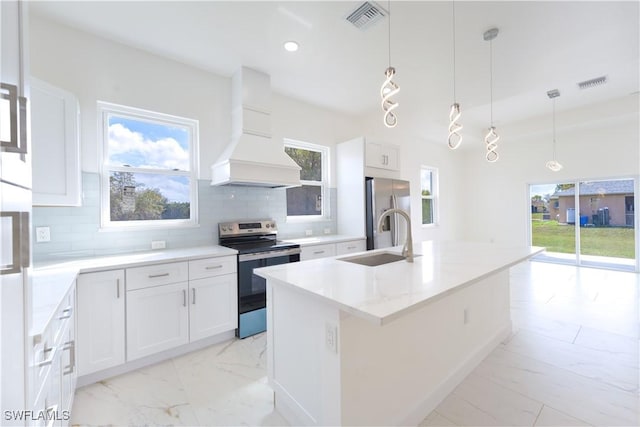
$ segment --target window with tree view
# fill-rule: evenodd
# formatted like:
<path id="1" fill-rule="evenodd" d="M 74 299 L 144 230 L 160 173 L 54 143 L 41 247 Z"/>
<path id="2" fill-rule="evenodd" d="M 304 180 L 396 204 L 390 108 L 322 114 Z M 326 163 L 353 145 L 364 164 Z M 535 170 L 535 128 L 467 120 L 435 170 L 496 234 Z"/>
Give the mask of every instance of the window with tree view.
<path id="1" fill-rule="evenodd" d="M 103 226 L 159 225 L 196 223 L 196 199 L 197 177 L 195 169 L 195 157 L 197 142 L 197 121 L 110 104 L 100 103 L 104 129 L 103 194 Z"/>
<path id="2" fill-rule="evenodd" d="M 436 214 L 435 203 L 437 186 L 436 185 L 437 171 L 431 168 L 423 167 L 421 169 L 421 187 L 422 209 L 422 224 L 436 224 Z"/>
<path id="3" fill-rule="evenodd" d="M 285 152 L 301 167 L 300 176 L 302 186 L 287 189 L 287 216 L 292 217 L 302 217 L 323 216 L 325 209 L 324 195 L 325 191 L 326 168 L 328 148 L 323 146 L 307 143 L 289 141 L 285 141 Z"/>

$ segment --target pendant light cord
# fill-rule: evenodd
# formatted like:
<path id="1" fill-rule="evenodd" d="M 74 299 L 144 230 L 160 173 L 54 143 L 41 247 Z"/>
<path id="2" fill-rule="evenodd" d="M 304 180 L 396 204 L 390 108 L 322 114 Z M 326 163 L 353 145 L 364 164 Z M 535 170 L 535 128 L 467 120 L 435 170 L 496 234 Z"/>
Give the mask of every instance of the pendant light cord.
<path id="1" fill-rule="evenodd" d="M 493 75 L 492 77 L 493 69 L 492 48 L 492 40 L 490 40 L 490 117 L 491 127 L 493 127 Z"/>
<path id="2" fill-rule="evenodd" d="M 553 102 L 553 159 L 555 162 L 556 158 L 556 118 L 555 107 L 556 101 L 554 97 Z"/>
<path id="3" fill-rule="evenodd" d="M 455 1 L 452 1 L 452 10 L 453 18 L 452 22 L 453 32 L 453 98 L 455 104 L 456 102 L 456 31 L 455 8 Z"/>
<path id="4" fill-rule="evenodd" d="M 389 13 L 388 28 L 388 66 L 391 67 L 391 13 L 390 6 L 391 2 L 392 1 L 388 0 L 388 15 Z"/>

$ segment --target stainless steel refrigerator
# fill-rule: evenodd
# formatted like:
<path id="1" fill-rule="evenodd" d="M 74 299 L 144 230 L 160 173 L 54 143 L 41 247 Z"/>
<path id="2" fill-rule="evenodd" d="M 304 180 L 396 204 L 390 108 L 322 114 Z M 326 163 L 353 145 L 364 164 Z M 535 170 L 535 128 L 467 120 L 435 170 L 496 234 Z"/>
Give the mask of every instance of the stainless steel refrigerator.
<path id="1" fill-rule="evenodd" d="M 367 250 L 403 245 L 406 238 L 406 226 L 404 218 L 397 214 L 393 214 L 385 218 L 382 232 L 377 231 L 377 226 L 380 216 L 387 210 L 393 208 L 399 208 L 410 214 L 410 182 L 394 179 L 366 177 L 365 181 L 366 219 L 365 223 L 367 242 Z"/>

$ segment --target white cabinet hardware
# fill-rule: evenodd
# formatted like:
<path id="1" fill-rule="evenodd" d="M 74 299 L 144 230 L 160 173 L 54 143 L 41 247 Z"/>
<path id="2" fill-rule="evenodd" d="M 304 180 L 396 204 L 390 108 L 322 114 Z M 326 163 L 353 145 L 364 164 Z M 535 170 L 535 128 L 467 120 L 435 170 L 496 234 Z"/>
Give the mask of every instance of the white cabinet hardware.
<path id="1" fill-rule="evenodd" d="M 57 349 L 57 347 L 54 346 L 46 348 L 43 351 L 43 355 L 48 354 L 50 355 L 43 360 L 37 363 L 37 367 L 42 367 L 51 365 L 56 355 Z"/>

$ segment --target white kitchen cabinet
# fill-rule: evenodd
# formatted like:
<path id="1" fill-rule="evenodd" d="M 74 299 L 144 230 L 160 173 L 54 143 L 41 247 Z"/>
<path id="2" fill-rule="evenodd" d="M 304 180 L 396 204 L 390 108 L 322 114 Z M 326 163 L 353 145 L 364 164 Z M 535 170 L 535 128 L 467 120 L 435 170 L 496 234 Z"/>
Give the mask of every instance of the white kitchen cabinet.
<path id="1" fill-rule="evenodd" d="M 237 256 L 232 256 L 201 259 L 189 261 L 189 289 L 190 303 L 189 307 L 190 329 L 189 336 L 191 342 L 237 328 L 238 317 L 237 310 Z"/>
<path id="2" fill-rule="evenodd" d="M 213 336 L 219 333 L 237 328 L 237 281 L 235 273 L 189 281 L 189 295 L 190 299 L 189 312 L 190 325 L 189 337 L 191 341 Z"/>
<path id="3" fill-rule="evenodd" d="M 32 162 L 33 170 L 33 205 L 40 206 L 81 206 L 81 176 L 79 126 L 79 107 L 77 98 L 71 92 L 58 88 L 38 79 L 31 77 L 31 138 L 33 150 Z"/>
<path id="4" fill-rule="evenodd" d="M 78 278 L 77 291 L 78 310 L 77 337 L 78 375 L 85 375 L 125 363 L 125 277 L 123 269 L 100 272 L 80 274 Z"/>
<path id="5" fill-rule="evenodd" d="M 300 260 L 303 261 L 321 258 L 328 257 L 336 255 L 336 248 L 334 243 L 327 243 L 329 244 L 308 245 L 310 246 L 304 245 L 301 247 Z"/>
<path id="6" fill-rule="evenodd" d="M 336 255 L 342 255 L 359 252 L 366 251 L 366 239 L 360 239 L 358 240 L 340 242 L 336 243 Z"/>
<path id="7" fill-rule="evenodd" d="M 399 162 L 400 152 L 399 146 L 368 141 L 363 137 L 359 137 L 336 145 L 337 211 L 337 230 L 339 234 L 366 235 L 365 218 L 365 177 L 372 177 L 400 179 L 400 166 Z"/>
<path id="8" fill-rule="evenodd" d="M 365 149 L 365 165 L 368 167 L 391 170 L 395 171 L 399 170 L 399 148 L 393 145 L 368 142 L 367 141 Z"/>
<path id="9" fill-rule="evenodd" d="M 0 173 L 1 178 L 5 182 L 28 188 L 32 188 L 31 155 L 31 148 L 29 122 L 30 89 L 29 82 L 28 20 L 28 1 L 0 1 L 0 115 Z"/>
<path id="10" fill-rule="evenodd" d="M 189 343 L 189 320 L 188 293 L 188 285 L 186 281 L 166 285 L 154 286 L 146 288 L 127 291 L 127 320 L 126 324 L 127 336 L 127 361 L 133 360 Z"/>
<path id="11" fill-rule="evenodd" d="M 53 419 L 35 420 L 35 425 L 57 425 L 64 426 L 69 424 L 70 412 L 73 402 L 77 373 L 75 362 L 75 314 L 76 288 L 75 283 L 62 300 L 60 306 L 49 321 L 42 334 L 33 337 L 33 362 L 29 364 L 31 385 L 30 390 L 30 396 L 34 413 L 38 414 L 42 412 Z"/>
<path id="12" fill-rule="evenodd" d="M 235 329 L 237 325 L 237 280 L 236 275 L 237 265 L 235 256 L 230 256 L 155 265 L 127 269 L 127 361 L 132 360 L 166 350 L 223 332 Z"/>

